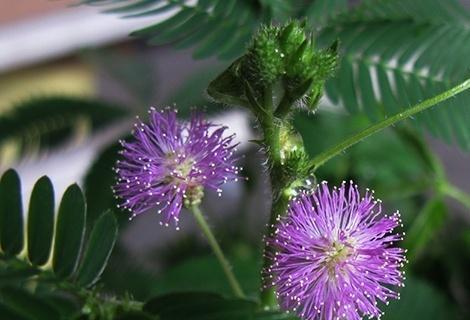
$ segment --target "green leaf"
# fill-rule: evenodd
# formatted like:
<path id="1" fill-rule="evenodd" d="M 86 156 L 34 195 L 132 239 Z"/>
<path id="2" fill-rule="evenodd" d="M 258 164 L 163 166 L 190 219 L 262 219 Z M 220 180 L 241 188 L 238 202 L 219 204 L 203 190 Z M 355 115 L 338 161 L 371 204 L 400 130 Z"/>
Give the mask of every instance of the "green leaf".
<path id="1" fill-rule="evenodd" d="M 340 69 L 338 73 L 338 78 L 340 82 L 339 85 L 339 91 L 341 92 L 343 99 L 343 103 L 345 107 L 350 113 L 354 113 L 359 110 L 357 96 L 356 92 L 354 79 L 353 68 L 348 58 L 344 58 L 344 59 L 340 65 Z"/>
<path id="2" fill-rule="evenodd" d="M 224 47 L 227 38 L 231 38 L 235 37 L 237 32 L 238 27 L 236 21 L 230 21 L 225 23 L 214 30 L 196 50 L 192 56 L 196 59 L 200 59 L 207 58 L 213 55 L 218 53 L 220 48 Z"/>
<path id="3" fill-rule="evenodd" d="M 53 254 L 52 268 L 37 268 L 48 260 L 51 244 L 54 220 L 54 204 L 53 187 L 48 177 L 43 177 L 38 180 L 33 189 L 30 204 L 28 231 L 28 258 L 21 256 L 14 258 L 6 254 L 0 255 L 0 319 L 78 319 L 79 315 L 101 316 L 104 309 L 112 311 L 125 303 L 117 301 L 117 307 L 101 298 L 98 293 L 86 290 L 85 286 L 90 286 L 97 280 L 106 265 L 117 236 L 117 228 L 114 216 L 110 213 L 102 215 L 91 234 L 78 276 L 74 276 L 72 281 L 62 279 L 73 275 L 81 255 L 81 250 L 85 228 L 85 200 L 78 185 L 71 185 L 65 192 L 59 208 Z M 10 199 L 19 198 L 19 179 L 15 171 L 9 170 L 0 181 L 0 209 L 11 203 L 6 197 L 8 194 Z M 106 303 L 103 310 L 99 307 L 87 313 L 82 307 L 84 300 L 88 301 L 92 295 L 94 304 Z M 5 220 L 2 216 L 0 227 L 4 226 Z M 5 186 L 11 193 L 4 194 Z M 17 197 L 12 193 L 18 193 Z"/>
<path id="4" fill-rule="evenodd" d="M 256 2 L 250 1 L 245 1 L 245 2 L 254 6 L 258 6 L 262 9 L 260 13 L 260 19 L 262 23 L 268 23 L 274 21 L 281 23 L 285 23 L 289 18 L 295 16 L 297 12 L 305 7 L 303 4 L 304 1 L 299 2 L 297 1 L 273 0 L 257 0 Z"/>
<path id="5" fill-rule="evenodd" d="M 108 211 L 99 218 L 94 227 L 92 232 L 86 249 L 81 267 L 78 273 L 77 283 L 83 287 L 88 287 L 92 285 L 97 281 L 104 270 L 113 248 L 117 237 L 118 231 L 116 219 L 112 211 Z"/>
<path id="6" fill-rule="evenodd" d="M 222 60 L 230 60 L 234 59 L 243 54 L 243 51 L 246 45 L 252 37 L 252 33 L 255 28 L 253 21 L 252 26 L 248 25 L 244 27 L 239 28 L 239 31 L 237 35 L 228 40 L 218 54 L 218 58 Z"/>
<path id="7" fill-rule="evenodd" d="M 216 19 L 212 19 L 208 18 L 206 23 L 202 23 L 197 29 L 176 41 L 174 47 L 177 49 L 185 49 L 195 45 L 205 39 L 212 30 L 221 23 Z"/>
<path id="8" fill-rule="evenodd" d="M 460 4 L 458 0 L 448 0 L 444 1 L 436 0 L 413 0 L 415 1 L 401 0 L 388 1 L 380 0 L 365 0 L 353 10 L 340 16 L 340 20 L 353 21 L 362 20 L 360 21 L 395 20 L 412 20 L 418 23 L 428 23 L 439 24 L 443 23 L 462 24 L 467 23 L 470 16 L 467 10 Z"/>
<path id="9" fill-rule="evenodd" d="M 153 5 L 157 2 L 162 0 L 141 0 L 134 3 L 128 4 L 121 6 L 109 9 L 104 12 L 109 13 L 123 13 L 128 12 L 137 11 L 141 9 L 144 9 Z"/>
<path id="10" fill-rule="evenodd" d="M 199 0 L 195 3 L 190 4 L 183 0 L 166 1 L 152 0 L 143 0 L 135 3 L 112 7 L 105 12 L 122 14 L 127 18 L 158 15 L 171 9 L 175 12 L 166 18 L 158 22 L 132 33 L 133 35 L 149 39 L 148 43 L 152 45 L 166 44 L 176 42 L 175 48 L 185 48 L 194 45 L 198 47 L 194 55 L 195 58 L 205 58 L 216 54 L 221 59 L 230 59 L 241 54 L 252 33 L 264 18 L 270 16 L 272 12 L 285 12 L 286 7 L 292 7 L 284 1 L 270 1 L 265 5 L 245 0 Z M 93 2 L 94 5 L 105 5 L 110 6 L 120 1 L 118 0 L 103 2 Z"/>
<path id="11" fill-rule="evenodd" d="M 111 208 L 117 208 L 118 203 L 112 191 L 112 187 L 115 182 L 116 173 L 113 169 L 119 157 L 118 151 L 122 148 L 118 142 L 105 148 L 96 158 L 89 168 L 84 180 L 84 188 L 87 201 L 87 227 L 91 227 L 103 212 Z M 121 216 L 123 219 L 128 216 L 123 213 Z"/>
<path id="12" fill-rule="evenodd" d="M 68 188 L 65 192 L 60 205 L 58 214 L 53 259 L 53 269 L 55 274 L 62 278 L 68 277 L 75 271 L 81 251 L 85 230 L 85 201 L 82 193 L 78 185 L 74 184 Z"/>
<path id="13" fill-rule="evenodd" d="M 155 35 L 150 39 L 148 43 L 152 45 L 159 45 L 171 42 L 177 40 L 181 38 L 188 33 L 192 33 L 195 28 L 199 28 L 201 25 L 205 24 L 209 17 L 207 13 L 193 12 L 188 19 L 181 23 L 165 31 L 159 30 L 159 34 Z M 170 21 L 168 20 L 163 23 Z"/>
<path id="14" fill-rule="evenodd" d="M 442 198 L 434 198 L 427 203 L 408 230 L 405 240 L 404 245 L 408 250 L 407 256 L 412 264 L 416 258 L 429 242 L 442 227 L 447 215 L 447 210 Z"/>
<path id="15" fill-rule="evenodd" d="M 396 0 L 394 1 L 365 1 L 349 13 L 341 15 L 330 22 L 330 26 L 320 31 L 319 43 L 325 46 L 334 39 L 338 39 L 342 42 L 343 59 L 336 79 L 330 80 L 326 86 L 333 102 L 337 102 L 339 97 L 343 106 L 352 114 L 363 112 L 374 122 L 393 115 L 423 100 L 437 95 L 469 77 L 467 56 L 470 52 L 470 16 L 467 10 L 459 5 L 457 1 L 421 0 L 412 1 Z M 419 130 L 424 128 L 434 136 L 448 143 L 456 143 L 464 149 L 470 149 L 470 126 L 462 124 L 469 118 L 467 106 L 470 102 L 470 94 L 462 93 L 459 97 L 443 103 L 418 115 L 410 122 Z"/>
<path id="16" fill-rule="evenodd" d="M 128 112 L 123 108 L 100 101 L 81 98 L 58 96 L 52 96 L 50 97 L 39 97 L 26 100 L 13 106 L 5 113 L 0 116 L 0 146 L 8 141 L 14 141 L 19 149 L 20 155 L 30 152 L 56 147 L 70 140 L 75 136 L 82 135 L 103 127 L 125 116 Z"/>
<path id="17" fill-rule="evenodd" d="M 10 267 L 0 268 L 0 287 L 11 284 L 15 285 L 32 277 L 38 274 L 41 271 L 35 268 L 25 267 L 18 268 Z"/>
<path id="18" fill-rule="evenodd" d="M 176 25 L 177 27 L 181 23 L 185 22 L 186 20 L 190 18 L 194 11 L 188 8 L 184 8 L 170 18 L 160 23 L 133 32 L 132 35 L 141 37 L 144 36 L 148 36 L 153 34 L 158 31 L 160 33 L 164 33 L 169 30 Z M 175 3 L 174 6 L 178 6 Z M 153 12 L 152 10 L 148 13 Z"/>
<path id="19" fill-rule="evenodd" d="M 60 314 L 52 307 L 42 299 L 22 289 L 11 287 L 1 289 L 0 294 L 2 302 L 14 311 L 28 319 L 35 320 L 49 320 L 60 319 Z"/>
<path id="20" fill-rule="evenodd" d="M 19 177 L 15 170 L 10 169 L 4 173 L 0 181 L 0 242 L 2 250 L 6 256 L 14 256 L 20 253 L 23 248 L 23 214 L 21 194 L 21 185 Z"/>
<path id="21" fill-rule="evenodd" d="M 305 15 L 307 19 L 309 26 L 317 27 L 326 24 L 337 15 L 348 10 L 348 0 L 317 0 L 312 2 L 306 10 Z"/>
<path id="22" fill-rule="evenodd" d="M 53 186 L 49 178 L 44 176 L 36 182 L 32 192 L 29 207 L 27 231 L 28 255 L 29 259 L 33 265 L 44 265 L 48 260 L 52 244 L 54 224 L 54 211 L 55 207 Z"/>
<path id="23" fill-rule="evenodd" d="M 184 0 L 176 0 L 172 1 L 167 4 L 159 7 L 158 8 L 147 11 L 145 11 L 124 16 L 126 18 L 132 18 L 149 16 L 164 13 L 184 4 Z"/>
<path id="24" fill-rule="evenodd" d="M 359 68 L 359 81 L 362 85 L 360 88 L 360 92 L 362 103 L 365 111 L 374 122 L 379 118 L 379 113 L 381 113 L 378 107 L 373 89 L 373 83 L 368 69 L 363 63 Z"/>

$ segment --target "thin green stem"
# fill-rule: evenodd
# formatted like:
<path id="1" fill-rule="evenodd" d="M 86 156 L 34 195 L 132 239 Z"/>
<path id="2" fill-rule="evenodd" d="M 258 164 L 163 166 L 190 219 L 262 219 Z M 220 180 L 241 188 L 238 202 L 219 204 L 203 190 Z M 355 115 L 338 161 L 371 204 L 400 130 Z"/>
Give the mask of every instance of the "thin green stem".
<path id="1" fill-rule="evenodd" d="M 233 272 L 230 264 L 224 255 L 222 250 L 210 228 L 199 207 L 197 205 L 190 208 L 197 222 L 205 236 L 220 264 L 234 293 L 236 297 L 244 298 L 245 296 L 241 287 Z"/>
<path id="2" fill-rule="evenodd" d="M 455 186 L 449 183 L 443 183 L 439 189 L 442 193 L 456 200 L 465 206 L 470 210 L 470 195 L 469 195 Z"/>
<path id="3" fill-rule="evenodd" d="M 316 169 L 332 158 L 343 152 L 347 149 L 369 136 L 411 116 L 427 109 L 460 93 L 470 88 L 470 79 L 469 79 L 456 86 L 432 98 L 426 100 L 406 110 L 369 127 L 327 150 L 316 156 L 312 161 L 315 169 Z"/>

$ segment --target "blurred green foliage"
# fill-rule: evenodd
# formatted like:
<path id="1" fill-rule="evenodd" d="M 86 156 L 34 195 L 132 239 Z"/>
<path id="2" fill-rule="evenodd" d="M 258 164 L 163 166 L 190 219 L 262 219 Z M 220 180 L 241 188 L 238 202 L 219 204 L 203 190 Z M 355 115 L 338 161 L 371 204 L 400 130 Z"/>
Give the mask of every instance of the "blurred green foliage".
<path id="1" fill-rule="evenodd" d="M 84 183 L 85 200 L 78 186 L 72 186 L 64 195 L 56 219 L 52 184 L 46 176 L 38 181 L 32 193 L 25 231 L 19 179 L 15 171 L 6 171 L 0 182 L 0 318 L 6 319 L 204 319 L 206 314 L 212 319 L 296 319 L 290 315 L 257 311 L 256 301 L 241 301 L 232 298 L 217 262 L 198 241 L 196 235 L 188 234 L 154 253 L 153 265 L 144 265 L 121 243 L 128 224 L 125 213 L 117 213 L 122 237 L 111 254 L 117 235 L 115 219 L 107 209 L 114 209 L 116 203 L 110 188 L 114 181 L 113 166 L 117 158 L 118 145 L 108 145 L 102 150 L 87 172 Z M 233 59 L 245 51 L 245 45 L 262 22 L 300 17 L 318 34 L 317 46 L 324 47 L 339 38 L 342 61 L 336 76 L 325 84 L 329 103 L 342 108 L 326 109 L 323 99 L 316 114 L 297 114 L 294 120 L 295 127 L 302 136 L 308 155 L 313 156 L 374 122 L 400 112 L 415 103 L 440 92 L 468 76 L 469 36 L 469 13 L 454 0 L 445 1 L 433 0 L 367 0 L 352 9 L 345 0 L 287 1 L 247 1 L 199 0 L 193 7 L 183 0 L 173 1 L 140 0 L 131 4 L 127 1 L 83 0 L 85 4 L 112 4 L 108 12 L 136 16 L 149 16 L 176 10 L 170 17 L 134 34 L 148 39 L 151 44 L 171 43 L 177 48 L 194 47 L 195 58 L 215 56 L 223 60 Z M 466 149 L 470 146 L 470 124 L 469 94 L 465 93 L 405 123 L 388 129 L 362 142 L 320 168 L 317 173 L 319 179 L 337 183 L 351 179 L 362 185 L 372 187 L 384 202 L 385 210 L 400 209 L 404 221 L 405 245 L 409 250 L 408 278 L 400 299 L 384 307 L 385 319 L 466 319 L 470 317 L 470 237 L 468 222 L 468 195 L 451 185 L 439 160 L 428 148 L 421 134 L 426 130 L 437 137 Z M 0 144 L 13 140 L 19 142 L 19 155 L 60 145 L 69 140 L 82 123 L 94 130 L 128 116 L 131 110 L 100 101 L 60 97 L 40 97 L 23 103 L 9 113 L 0 115 Z M 256 159 L 257 145 L 246 151 L 245 171 L 250 182 L 240 184 L 243 200 L 237 208 L 236 218 L 218 225 L 217 234 L 223 236 L 222 246 L 227 250 L 244 289 L 252 299 L 257 296 L 261 263 L 261 230 L 247 227 L 254 215 L 263 222 L 268 218 L 264 206 L 249 208 L 247 204 L 260 203 L 258 189 L 264 189 L 265 173 Z M 157 80 L 145 71 L 152 70 L 142 61 L 133 61 L 110 52 L 87 57 L 88 61 L 101 66 L 132 93 L 138 106 L 135 113 L 142 113 L 154 95 Z M 171 96 L 169 103 L 178 102 L 182 116 L 187 116 L 192 106 L 203 108 L 209 113 L 226 111 L 227 107 L 208 101 L 203 93 L 210 80 L 219 70 L 203 70 L 189 77 L 183 86 Z M 462 214 L 456 214 L 448 204 L 449 196 L 467 205 Z"/>

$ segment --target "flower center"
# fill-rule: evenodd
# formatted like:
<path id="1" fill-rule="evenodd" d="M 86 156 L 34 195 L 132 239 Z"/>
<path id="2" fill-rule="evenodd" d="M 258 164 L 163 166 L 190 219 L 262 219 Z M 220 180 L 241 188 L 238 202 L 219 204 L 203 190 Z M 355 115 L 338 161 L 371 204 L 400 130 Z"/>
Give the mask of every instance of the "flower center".
<path id="1" fill-rule="evenodd" d="M 204 191 L 203 187 L 197 179 L 191 179 L 190 175 L 193 170 L 195 161 L 190 157 L 188 157 L 182 153 L 175 153 L 173 152 L 166 155 L 168 174 L 165 179 L 165 182 L 172 184 L 176 188 L 178 192 L 182 191 L 184 200 L 183 203 L 186 208 L 199 204 L 204 195 Z"/>
<path id="2" fill-rule="evenodd" d="M 336 241 L 333 241 L 330 250 L 325 251 L 326 255 L 325 265 L 328 271 L 329 277 L 335 277 L 337 270 L 341 270 L 341 266 L 348 258 L 352 256 L 353 252 L 353 248 L 350 245 Z"/>
<path id="3" fill-rule="evenodd" d="M 177 175 L 177 176 L 185 178 L 188 177 L 192 170 L 194 161 L 190 159 L 185 159 L 184 161 L 178 164 L 174 167 L 174 171 Z"/>
<path id="4" fill-rule="evenodd" d="M 170 172 L 167 178 L 168 182 L 172 182 L 173 183 L 178 184 L 184 181 L 189 183 L 188 178 L 193 168 L 193 165 L 195 161 L 191 158 L 186 157 L 184 154 L 174 153 L 168 153 L 166 156 L 168 169 Z"/>

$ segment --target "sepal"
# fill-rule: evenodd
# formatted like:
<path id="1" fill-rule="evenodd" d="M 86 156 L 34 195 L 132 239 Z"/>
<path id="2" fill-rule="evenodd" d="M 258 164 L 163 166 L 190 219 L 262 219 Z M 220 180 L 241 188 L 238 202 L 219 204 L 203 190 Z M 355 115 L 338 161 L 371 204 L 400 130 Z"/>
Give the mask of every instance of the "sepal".
<path id="1" fill-rule="evenodd" d="M 244 95 L 245 91 L 243 81 L 240 76 L 240 68 L 243 57 L 236 60 L 223 72 L 219 76 L 209 83 L 209 85 L 206 91 L 207 95 L 215 101 L 221 103 L 229 105 L 244 106 L 248 108 L 249 104 Z"/>

